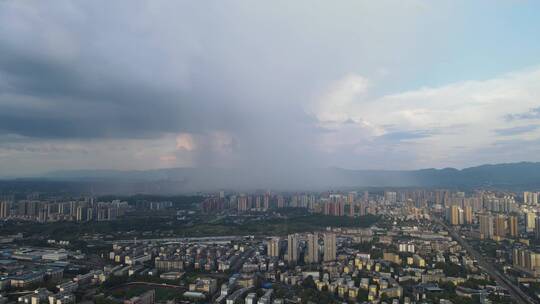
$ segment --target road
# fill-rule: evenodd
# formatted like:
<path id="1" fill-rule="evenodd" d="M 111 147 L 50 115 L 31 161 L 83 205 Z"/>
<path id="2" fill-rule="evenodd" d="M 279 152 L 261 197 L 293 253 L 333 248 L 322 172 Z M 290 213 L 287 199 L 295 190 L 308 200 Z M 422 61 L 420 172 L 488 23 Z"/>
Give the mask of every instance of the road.
<path id="1" fill-rule="evenodd" d="M 239 258 L 230 266 L 231 271 L 235 273 L 240 272 L 241 269 L 243 265 L 248 258 L 252 256 L 255 251 L 254 249 L 250 249 L 245 252 L 241 254 Z"/>
<path id="2" fill-rule="evenodd" d="M 108 241 L 104 243 L 111 244 L 127 244 L 138 243 L 159 242 L 182 243 L 211 243 L 209 244 L 217 243 L 221 243 L 225 244 L 237 240 L 242 240 L 246 238 L 250 238 L 253 236 L 212 236 L 210 237 L 182 237 L 164 238 L 142 239 L 129 239 Z"/>
<path id="3" fill-rule="evenodd" d="M 178 290 L 179 293 L 184 293 L 182 292 L 186 291 L 186 287 L 182 285 L 178 285 L 166 284 L 147 282 L 142 281 L 138 281 L 136 282 L 127 282 L 120 285 L 115 286 L 108 288 L 106 292 L 110 292 L 116 290 L 127 288 L 131 286 L 144 286 L 152 288 L 158 288 L 173 289 Z"/>
<path id="4" fill-rule="evenodd" d="M 182 285 L 175 285 L 163 283 L 157 283 L 140 281 L 136 281 L 134 282 L 127 282 L 118 286 L 112 287 L 111 289 L 121 288 L 124 287 L 134 285 L 142 285 L 146 286 L 163 288 L 182 289 L 186 287 Z"/>
<path id="5" fill-rule="evenodd" d="M 432 217 L 436 222 L 442 226 L 449 232 L 453 239 L 457 241 L 469 254 L 475 258 L 480 266 L 501 286 L 506 289 L 516 302 L 522 304 L 536 304 L 537 302 L 530 297 L 510 280 L 505 276 L 500 273 L 494 266 L 485 261 L 482 255 L 477 251 L 465 240 L 448 225 L 438 218 Z"/>

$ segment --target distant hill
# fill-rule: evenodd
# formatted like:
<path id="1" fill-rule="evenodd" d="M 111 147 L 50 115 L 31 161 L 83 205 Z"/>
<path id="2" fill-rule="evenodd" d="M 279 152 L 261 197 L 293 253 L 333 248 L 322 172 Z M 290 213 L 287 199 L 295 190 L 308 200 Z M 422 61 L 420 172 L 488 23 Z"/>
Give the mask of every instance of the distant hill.
<path id="1" fill-rule="evenodd" d="M 468 168 L 460 170 L 451 168 L 441 169 L 428 169 L 404 171 L 380 170 L 352 170 L 336 168 L 301 170 L 293 170 L 286 172 L 273 172 L 237 169 L 201 168 L 178 168 L 138 171 L 92 170 L 62 171 L 48 173 L 42 177 L 46 181 L 87 183 L 93 185 L 97 189 L 106 185 L 110 191 L 173 192 L 214 191 L 218 189 L 244 190 L 265 189 L 290 190 L 320 190 L 342 188 L 367 187 L 440 187 L 469 189 L 473 188 L 540 189 L 540 163 L 522 162 L 517 163 L 486 165 Z"/>

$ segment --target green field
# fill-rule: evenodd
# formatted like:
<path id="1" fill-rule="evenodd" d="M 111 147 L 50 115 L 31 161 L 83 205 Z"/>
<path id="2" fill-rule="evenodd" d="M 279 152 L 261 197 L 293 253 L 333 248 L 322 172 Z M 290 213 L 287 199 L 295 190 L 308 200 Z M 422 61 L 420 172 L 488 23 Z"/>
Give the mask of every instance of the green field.
<path id="1" fill-rule="evenodd" d="M 43 223 L 31 223 L 27 222 L 13 223 L 2 228 L 2 234 L 12 234 L 21 232 L 26 236 L 34 236 L 36 241 L 52 238 L 72 241 L 73 245 L 80 245 L 82 236 L 98 234 L 124 239 L 128 237 L 148 238 L 170 236 L 184 237 L 203 236 L 248 235 L 282 235 L 290 233 L 319 230 L 329 226 L 334 227 L 369 227 L 378 221 L 379 217 L 371 215 L 353 218 L 347 217 L 328 216 L 295 211 L 283 217 L 267 216 L 250 216 L 242 217 L 209 215 L 198 213 L 189 216 L 188 220 L 178 221 L 174 213 L 166 212 L 143 213 L 139 212 L 114 221 L 79 223 L 73 222 Z"/>
<path id="2" fill-rule="evenodd" d="M 304 215 L 302 216 L 295 216 L 285 219 L 252 220 L 248 220 L 240 224 L 238 224 L 228 218 L 220 221 L 209 223 L 201 223 L 193 226 L 178 230 L 178 234 L 187 236 L 222 235 L 282 235 L 292 233 L 319 230 L 326 227 L 369 227 L 378 221 L 379 218 L 375 216 L 366 216 L 354 218 L 318 215 Z"/>

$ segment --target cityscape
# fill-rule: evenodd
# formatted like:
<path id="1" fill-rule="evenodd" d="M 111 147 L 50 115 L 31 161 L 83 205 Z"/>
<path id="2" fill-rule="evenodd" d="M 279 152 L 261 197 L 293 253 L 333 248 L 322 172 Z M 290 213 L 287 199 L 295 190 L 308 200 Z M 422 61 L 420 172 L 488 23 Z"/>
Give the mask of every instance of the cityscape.
<path id="1" fill-rule="evenodd" d="M 233 0 L 206 1 L 188 0 L 0 0 L 0 304 L 540 304 L 540 0 L 277 0 L 267 1 Z"/>
<path id="2" fill-rule="evenodd" d="M 287 193 L 272 192 L 240 193 L 225 191 L 189 196 L 162 197 L 142 196 L 112 198 L 69 198 L 33 193 L 26 199 L 4 196 L 0 204 L 2 271 L 0 278 L 3 304 L 12 301 L 22 303 L 72 303 L 79 302 L 114 303 L 152 303 L 156 302 L 197 303 L 360 303 L 536 303 L 540 293 L 540 192 L 475 191 L 471 192 L 436 189 L 372 189 L 364 191 Z"/>

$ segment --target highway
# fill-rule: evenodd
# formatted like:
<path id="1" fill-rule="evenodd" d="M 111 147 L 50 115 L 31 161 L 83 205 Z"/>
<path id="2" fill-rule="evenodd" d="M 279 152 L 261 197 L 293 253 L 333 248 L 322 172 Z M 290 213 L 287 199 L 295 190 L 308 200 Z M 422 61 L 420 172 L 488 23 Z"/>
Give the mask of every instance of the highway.
<path id="1" fill-rule="evenodd" d="M 450 227 L 440 219 L 433 216 L 432 218 L 439 224 L 445 228 L 449 233 L 452 237 L 455 240 L 472 256 L 476 259 L 479 265 L 501 286 L 506 289 L 513 298 L 516 303 L 525 304 L 536 304 L 537 302 L 530 297 L 522 290 L 517 286 L 509 279 L 504 275 L 499 272 L 494 266 L 485 261 L 482 255 L 477 251 L 464 239 Z"/>

